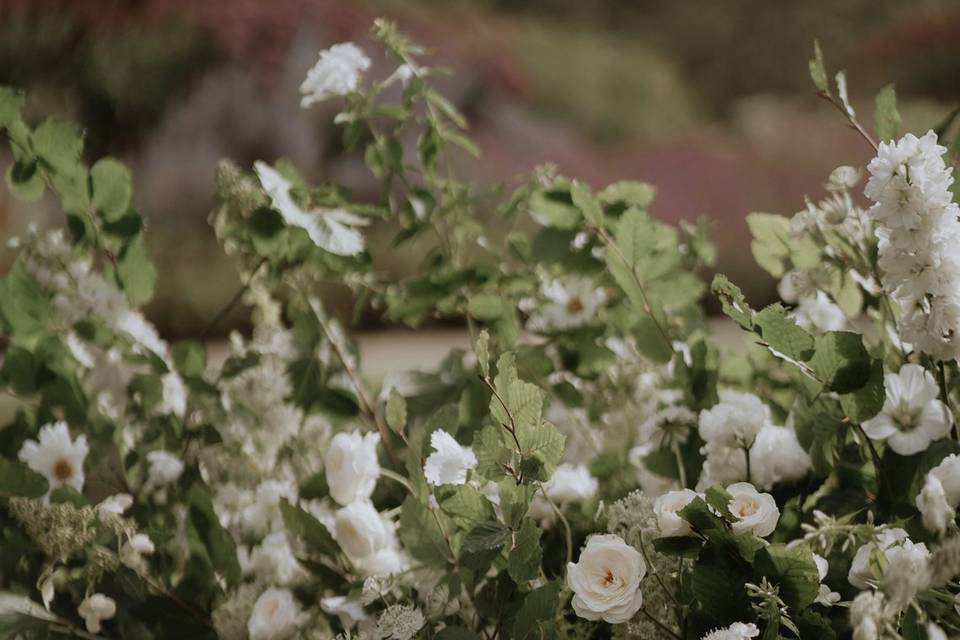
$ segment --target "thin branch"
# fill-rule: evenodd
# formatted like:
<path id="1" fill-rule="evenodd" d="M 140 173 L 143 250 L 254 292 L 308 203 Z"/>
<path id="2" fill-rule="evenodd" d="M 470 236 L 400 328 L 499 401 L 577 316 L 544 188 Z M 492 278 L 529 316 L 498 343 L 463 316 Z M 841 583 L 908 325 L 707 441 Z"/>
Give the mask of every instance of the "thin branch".
<path id="1" fill-rule="evenodd" d="M 851 114 L 847 111 L 846 107 L 839 103 L 830 95 L 823 91 L 818 91 L 817 96 L 827 101 L 843 114 L 847 120 L 849 127 L 857 131 L 872 148 L 875 152 L 878 151 L 878 144 L 873 138 Z"/>
<path id="2" fill-rule="evenodd" d="M 241 301 L 243 296 L 247 291 L 260 268 L 267 262 L 267 258 L 262 258 L 260 262 L 254 268 L 247 280 L 228 302 L 215 316 L 201 334 L 200 340 L 205 342 L 217 326 L 236 306 Z"/>

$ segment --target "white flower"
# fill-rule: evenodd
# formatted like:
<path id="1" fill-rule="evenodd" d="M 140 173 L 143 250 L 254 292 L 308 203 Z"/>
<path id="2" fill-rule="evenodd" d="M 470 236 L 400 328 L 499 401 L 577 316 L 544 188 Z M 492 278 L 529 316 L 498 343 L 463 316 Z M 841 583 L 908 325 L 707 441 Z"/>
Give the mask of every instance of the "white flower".
<path id="1" fill-rule="evenodd" d="M 577 502 L 588 500 L 594 496 L 598 488 L 598 481 L 590 473 L 584 464 L 575 465 L 564 463 L 558 466 L 549 480 L 542 487 L 551 500 L 558 503 Z"/>
<path id="2" fill-rule="evenodd" d="M 396 541 L 392 523 L 388 522 L 369 502 L 355 502 L 337 511 L 334 519 L 333 530 L 334 536 L 341 547 L 350 558 L 358 570 L 369 575 L 383 575 L 397 572 L 401 565 L 400 557 L 396 550 Z"/>
<path id="3" fill-rule="evenodd" d="M 871 585 L 871 581 L 875 582 L 876 578 L 871 565 L 871 556 L 876 551 L 882 552 L 908 539 L 908 535 L 905 530 L 898 528 L 890 528 L 882 530 L 875 535 L 873 540 L 861 546 L 855 554 L 848 572 L 848 580 L 850 584 L 859 589 L 868 589 Z"/>
<path id="4" fill-rule="evenodd" d="M 285 589 L 269 588 L 260 595 L 254 605 L 247 624 L 249 640 L 284 640 L 295 635 L 303 621 L 303 616 L 300 607 L 289 590 Z"/>
<path id="5" fill-rule="evenodd" d="M 853 634 L 853 640 L 878 640 L 880 636 L 880 629 L 884 626 L 886 613 L 882 592 L 866 591 L 861 591 L 851 603 L 850 612 L 851 625 L 854 629 Z"/>
<path id="6" fill-rule="evenodd" d="M 735 622 L 728 627 L 714 630 L 702 637 L 702 640 L 749 640 L 758 636 L 760 632 L 757 626 L 752 623 L 747 623 Z"/>
<path id="7" fill-rule="evenodd" d="M 315 244 L 326 252 L 342 256 L 356 256 L 364 250 L 364 236 L 354 227 L 367 225 L 367 220 L 342 209 L 332 209 L 309 211 L 302 208 L 293 198 L 291 194 L 292 184 L 277 171 L 262 161 L 256 161 L 254 167 L 261 184 L 271 200 L 272 207 L 279 212 L 287 224 L 304 229 Z"/>
<path id="8" fill-rule="evenodd" d="M 657 523 L 660 535 L 665 537 L 676 536 L 688 536 L 693 534 L 690 524 L 680 516 L 679 512 L 692 502 L 695 498 L 704 496 L 688 488 L 675 491 L 671 491 L 656 498 L 653 505 L 653 511 L 657 518 Z"/>
<path id="9" fill-rule="evenodd" d="M 751 480 L 761 489 L 769 489 L 775 484 L 781 482 L 794 482 L 804 477 L 811 468 L 811 459 L 799 443 L 794 430 L 790 427 L 767 425 L 758 433 L 750 450 L 751 470 Z"/>
<path id="10" fill-rule="evenodd" d="M 732 498 L 728 506 L 731 513 L 740 519 L 731 525 L 734 532 L 739 533 L 750 531 L 761 538 L 769 535 L 775 530 L 780 514 L 779 510 L 773 497 L 767 493 L 759 493 L 751 483 L 741 482 L 729 485 L 726 489 Z"/>
<path id="11" fill-rule="evenodd" d="M 250 553 L 241 555 L 241 563 L 245 575 L 251 575 L 260 580 L 282 586 L 293 586 L 307 575 L 294 554 L 285 531 L 276 531 L 266 536 Z"/>
<path id="12" fill-rule="evenodd" d="M 169 413 L 182 418 L 186 412 L 187 400 L 187 392 L 183 381 L 179 374 L 175 372 L 170 372 L 162 377 L 162 402 L 159 410 L 162 413 Z"/>
<path id="13" fill-rule="evenodd" d="M 283 524 L 280 507 L 281 501 L 285 499 L 291 503 L 296 503 L 298 496 L 298 488 L 293 482 L 282 480 L 265 480 L 258 485 L 252 503 L 244 506 L 240 514 L 240 520 L 243 530 L 249 535 L 255 538 L 260 538 L 272 531 L 282 528 Z"/>
<path id="14" fill-rule="evenodd" d="M 344 596 L 330 596 L 321 598 L 320 603 L 321 609 L 325 612 L 331 615 L 336 615 L 340 620 L 342 626 L 346 629 L 351 629 L 359 622 L 366 621 L 369 617 L 364 610 L 362 602 L 358 599 Z"/>
<path id="15" fill-rule="evenodd" d="M 930 578 L 929 567 L 930 553 L 925 544 L 921 543 L 917 544 L 908 539 L 889 547 L 884 552 L 886 563 L 883 578 L 883 590 L 888 597 L 892 605 L 901 610 L 905 608 L 916 595 L 920 591 L 928 587 Z"/>
<path id="16" fill-rule="evenodd" d="M 814 328 L 822 332 L 844 330 L 847 326 L 847 318 L 841 309 L 822 291 L 817 291 L 814 296 L 802 298 L 792 314 L 798 325 L 804 328 Z"/>
<path id="17" fill-rule="evenodd" d="M 948 640 L 948 637 L 944 630 L 938 625 L 932 622 L 927 624 L 926 629 L 927 640 Z"/>
<path id="18" fill-rule="evenodd" d="M 83 600 L 78 608 L 78 614 L 84 619 L 87 631 L 91 633 L 99 633 L 102 628 L 102 621 L 112 619 L 116 613 L 116 604 L 114 600 L 100 593 L 95 593 Z"/>
<path id="19" fill-rule="evenodd" d="M 699 430 L 701 438 L 708 443 L 717 443 L 736 448 L 749 447 L 756 436 L 764 426 L 770 423 L 770 411 L 760 398 L 752 394 L 723 388 L 719 393 L 719 403 L 708 409 L 703 410 L 699 417 Z"/>
<path id="20" fill-rule="evenodd" d="M 362 436 L 358 430 L 350 433 L 339 433 L 332 438 L 325 459 L 325 474 L 331 497 L 341 505 L 347 505 L 355 501 L 369 498 L 375 487 L 380 470 L 377 458 L 377 446 L 380 440 L 379 434 L 373 432 Z"/>
<path id="21" fill-rule="evenodd" d="M 602 288 L 597 287 L 590 279 L 583 277 L 569 277 L 562 280 L 557 279 L 545 281 L 541 287 L 541 294 L 547 301 L 532 313 L 527 324 L 530 330 L 536 332 L 547 330 L 567 330 L 589 323 L 606 300 L 606 296 Z"/>
<path id="22" fill-rule="evenodd" d="M 52 489 L 64 486 L 68 486 L 82 493 L 85 478 L 83 467 L 88 450 L 86 438 L 83 434 L 72 440 L 66 423 L 61 421 L 43 426 L 39 431 L 38 441 L 28 440 L 23 444 L 18 456 L 30 468 L 46 477 Z"/>
<path id="23" fill-rule="evenodd" d="M 948 434 L 952 421 L 949 410 L 937 397 L 939 392 L 937 383 L 929 372 L 918 364 L 906 364 L 896 373 L 887 373 L 884 378 L 886 393 L 886 399 L 881 413 L 863 423 L 863 428 L 868 437 L 875 440 L 886 440 L 892 450 L 901 455 L 911 455 L 927 449 L 932 441 L 940 439 Z"/>
<path id="24" fill-rule="evenodd" d="M 335 96 L 342 96 L 357 90 L 361 74 L 370 67 L 371 62 L 361 48 L 351 42 L 337 44 L 320 52 L 318 61 L 309 71 L 299 90 L 303 94 L 300 107 L 305 108 Z"/>
<path id="25" fill-rule="evenodd" d="M 381 613 L 377 621 L 375 632 L 375 637 L 381 640 L 409 640 L 427 623 L 420 610 L 406 604 L 396 604 L 388 607 Z"/>
<path id="26" fill-rule="evenodd" d="M 640 427 L 640 441 L 658 448 L 668 447 L 674 444 L 681 444 L 686 442 L 692 427 L 697 424 L 698 416 L 689 409 L 681 405 L 670 405 L 658 411 L 643 422 Z"/>
<path id="27" fill-rule="evenodd" d="M 144 565 L 142 555 L 149 555 L 153 554 L 155 550 L 155 546 L 148 534 L 139 533 L 132 536 L 122 545 L 119 555 L 121 561 L 130 568 L 138 569 Z"/>
<path id="28" fill-rule="evenodd" d="M 817 554 L 812 554 L 818 571 L 818 578 L 820 582 L 818 594 L 815 601 L 820 605 L 828 607 L 832 606 L 841 600 L 840 594 L 831 590 L 829 586 L 823 583 L 828 573 L 829 567 L 828 561 L 823 557 Z"/>
<path id="29" fill-rule="evenodd" d="M 164 487 L 178 481 L 184 470 L 184 463 L 175 454 L 162 450 L 155 450 L 145 454 L 149 464 L 148 477 L 144 487 L 145 491 L 149 492 L 155 489 Z"/>
<path id="30" fill-rule="evenodd" d="M 942 535 L 950 523 L 954 522 L 957 508 L 960 504 L 960 456 L 952 454 L 943 459 L 939 464 L 928 472 L 922 489 L 916 499 L 916 506 L 921 513 L 924 525 L 929 530 Z"/>
<path id="31" fill-rule="evenodd" d="M 130 494 L 120 493 L 108 497 L 101 501 L 96 507 L 98 514 L 102 517 L 106 515 L 121 516 L 133 505 L 133 498 Z"/>
<path id="32" fill-rule="evenodd" d="M 567 563 L 567 584 L 574 593 L 572 605 L 577 616 L 589 620 L 602 620 L 614 624 L 626 622 L 632 618 L 642 605 L 642 593 L 639 587 L 647 568 L 642 556 L 637 550 L 627 544 L 618 535 L 602 534 L 589 537 L 577 563 Z"/>
<path id="33" fill-rule="evenodd" d="M 937 144 L 937 135 L 932 130 L 920 139 L 909 133 L 898 141 L 880 144 L 877 155 L 867 166 L 871 175 L 864 194 L 874 202 L 868 213 L 875 223 L 882 284 L 901 309 L 898 326 L 901 339 L 936 360 L 945 361 L 960 356 L 960 297 L 956 294 L 960 286 L 960 258 L 955 250 L 960 238 L 960 207 L 954 203 L 950 187 L 953 182 L 953 170 L 942 159 L 947 149 Z"/>
<path id="34" fill-rule="evenodd" d="M 846 191 L 855 187 L 862 177 L 860 169 L 850 166 L 839 166 L 832 171 L 825 186 L 828 191 Z"/>
<path id="35" fill-rule="evenodd" d="M 462 446 L 446 431 L 439 429 L 431 433 L 431 445 L 434 450 L 425 461 L 424 474 L 428 483 L 432 485 L 462 484 L 466 482 L 467 471 L 476 466 L 477 460 L 471 448 Z"/>

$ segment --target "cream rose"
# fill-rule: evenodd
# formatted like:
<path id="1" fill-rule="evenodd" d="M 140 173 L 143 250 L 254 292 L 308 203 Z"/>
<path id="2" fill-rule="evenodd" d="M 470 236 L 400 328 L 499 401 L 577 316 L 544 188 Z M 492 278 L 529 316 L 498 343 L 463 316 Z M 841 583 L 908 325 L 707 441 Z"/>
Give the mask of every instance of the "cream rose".
<path id="1" fill-rule="evenodd" d="M 284 640 L 294 635 L 297 631 L 302 621 L 301 611 L 291 592 L 286 589 L 269 588 L 261 594 L 255 603 L 248 622 L 247 627 L 250 640 Z"/>
<path id="2" fill-rule="evenodd" d="M 352 558 L 358 559 L 370 556 L 388 546 L 389 534 L 386 524 L 374 507 L 370 504 L 365 502 L 356 502 L 337 511 L 334 522 L 334 534 L 342 549 Z"/>
<path id="3" fill-rule="evenodd" d="M 729 485 L 726 489 L 732 498 L 729 503 L 728 507 L 731 513 L 740 519 L 732 524 L 732 528 L 735 533 L 742 533 L 750 530 L 756 535 L 762 537 L 769 535 L 775 530 L 780 514 L 779 510 L 773 497 L 767 493 L 760 493 L 751 483 L 742 482 Z"/>
<path id="4" fill-rule="evenodd" d="M 622 623 L 631 619 L 643 604 L 640 583 L 646 573 L 646 565 L 640 553 L 615 534 L 591 535 L 581 553 L 578 563 L 567 563 L 567 582 L 574 594 L 572 605 L 576 614 L 580 617 L 589 620 L 603 620 L 609 623 Z"/>
<path id="5" fill-rule="evenodd" d="M 348 505 L 356 501 L 369 498 L 375 487 L 380 470 L 377 455 L 377 448 L 380 438 L 378 433 L 361 434 L 358 430 L 350 433 L 338 433 L 331 441 L 325 460 L 325 474 L 331 497 L 341 505 Z"/>
<path id="6" fill-rule="evenodd" d="M 679 515 L 680 511 L 692 502 L 695 498 L 703 496 L 692 490 L 686 489 L 671 491 L 660 496 L 655 500 L 653 508 L 661 536 L 667 537 L 676 536 L 689 536 L 693 533 L 689 524 Z"/>

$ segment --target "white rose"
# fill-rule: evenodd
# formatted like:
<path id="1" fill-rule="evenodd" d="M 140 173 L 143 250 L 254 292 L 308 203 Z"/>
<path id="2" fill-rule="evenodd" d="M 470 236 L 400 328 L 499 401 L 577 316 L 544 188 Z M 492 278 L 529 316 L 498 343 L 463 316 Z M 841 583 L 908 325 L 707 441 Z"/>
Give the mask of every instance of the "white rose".
<path id="1" fill-rule="evenodd" d="M 587 500 L 594 496 L 598 488 L 598 481 L 589 472 L 586 466 L 582 464 L 576 465 L 565 463 L 558 466 L 549 481 L 544 484 L 543 488 L 549 498 L 555 502 L 561 503 L 568 502 L 579 502 Z"/>
<path id="2" fill-rule="evenodd" d="M 774 499 L 769 493 L 759 493 L 751 483 L 742 482 L 729 485 L 726 489 L 732 498 L 728 506 L 731 513 L 740 519 L 732 524 L 732 528 L 735 533 L 750 531 L 761 538 L 769 535 L 775 530 L 780 514 L 779 510 Z"/>
<path id="3" fill-rule="evenodd" d="M 358 430 L 350 433 L 338 433 L 331 441 L 325 459 L 325 474 L 331 497 L 341 505 L 348 505 L 356 501 L 369 498 L 375 487 L 380 470 L 376 451 L 380 440 L 379 434 L 373 432 L 362 436 Z"/>
<path id="4" fill-rule="evenodd" d="M 602 620 L 613 624 L 626 622 L 632 618 L 642 605 L 642 593 L 639 588 L 646 571 L 646 565 L 640 553 L 615 534 L 591 535 L 581 553 L 578 563 L 567 563 L 567 582 L 574 594 L 572 605 L 577 616 L 589 620 Z"/>
<path id="5" fill-rule="evenodd" d="M 371 504 L 364 502 L 357 502 L 340 509 L 336 514 L 334 520 L 334 535 L 337 541 L 350 558 L 357 570 L 367 575 L 383 575 L 397 573 L 403 570 L 403 562 L 398 552 L 396 539 L 392 524 L 380 515 Z"/>
<path id="6" fill-rule="evenodd" d="M 768 489 L 778 482 L 792 482 L 803 478 L 811 468 L 810 457 L 800 444 L 793 429 L 789 427 L 766 425 L 758 434 L 750 450 L 751 470 L 751 480 L 761 489 Z"/>
<path id="7" fill-rule="evenodd" d="M 703 496 L 692 490 L 686 489 L 671 491 L 658 497 L 654 503 L 653 508 L 661 536 L 689 536 L 693 533 L 689 524 L 679 515 L 680 511 L 692 502 L 695 498 Z"/>
<path id="8" fill-rule="evenodd" d="M 301 611 L 299 605 L 294 599 L 293 594 L 287 589 L 270 588 L 263 592 L 256 601 L 247 624 L 249 640 L 284 640 L 294 635 L 297 631 L 302 621 Z"/>
<path id="9" fill-rule="evenodd" d="M 431 445 L 434 450 L 425 461 L 424 474 L 428 483 L 432 485 L 445 485 L 449 484 L 460 485 L 466 482 L 467 471 L 476 466 L 477 460 L 471 448 L 462 446 L 446 431 L 439 429 L 431 433 Z"/>
<path id="10" fill-rule="evenodd" d="M 923 525 L 930 531 L 942 535 L 946 530 L 949 523 L 953 522 L 956 516 L 955 508 L 948 502 L 943 484 L 934 474 L 928 474 L 921 492 L 917 495 L 915 503 L 922 516 Z"/>

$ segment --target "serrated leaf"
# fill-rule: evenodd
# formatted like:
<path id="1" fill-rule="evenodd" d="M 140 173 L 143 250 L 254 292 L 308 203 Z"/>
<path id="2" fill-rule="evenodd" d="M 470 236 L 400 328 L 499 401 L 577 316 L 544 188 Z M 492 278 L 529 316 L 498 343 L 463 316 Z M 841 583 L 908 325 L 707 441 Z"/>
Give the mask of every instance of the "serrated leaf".
<path id="1" fill-rule="evenodd" d="M 754 328 L 769 345 L 773 349 L 797 361 L 806 361 L 813 355 L 814 347 L 814 338 L 806 331 L 797 325 L 795 321 L 787 316 L 787 311 L 779 302 L 766 307 L 754 316 Z"/>
<path id="2" fill-rule="evenodd" d="M 580 211 L 586 221 L 597 228 L 603 226 L 603 211 L 599 203 L 587 186 L 576 181 L 571 184 L 570 193 L 573 205 Z"/>
<path id="3" fill-rule="evenodd" d="M 819 591 L 819 575 L 811 551 L 806 546 L 799 546 L 788 549 L 785 545 L 777 543 L 761 548 L 756 552 L 754 564 L 757 574 L 768 579 L 779 587 L 779 595 L 793 611 L 800 611 L 813 603 Z"/>
<path id="4" fill-rule="evenodd" d="M 408 495 L 402 506 L 398 534 L 406 550 L 416 559 L 428 566 L 435 567 L 445 567 L 450 553 L 443 533 L 437 521 L 438 515 L 434 514 L 414 497 Z"/>
<path id="5" fill-rule="evenodd" d="M 73 122 L 54 118 L 48 118 L 39 125 L 34 131 L 31 138 L 34 152 L 39 157 L 55 172 L 61 174 L 72 174 L 80 162 L 83 145 L 83 132 L 79 125 Z"/>
<path id="6" fill-rule="evenodd" d="M 339 553 L 340 547 L 326 527 L 311 514 L 298 506 L 290 503 L 283 498 L 280 502 L 280 510 L 286 529 L 292 536 L 300 538 L 311 548 L 325 555 L 334 556 Z"/>
<path id="7" fill-rule="evenodd" d="M 720 299 L 722 309 L 726 315 L 732 319 L 744 329 L 752 331 L 754 312 L 747 303 L 740 289 L 735 285 L 723 274 L 718 274 L 714 277 L 711 287 L 712 292 Z"/>
<path id="8" fill-rule="evenodd" d="M 35 161 L 19 160 L 10 165 L 5 174 L 6 183 L 11 193 L 17 198 L 25 202 L 36 202 L 44 195 L 45 185 L 42 174 Z"/>
<path id="9" fill-rule="evenodd" d="M 405 398 L 398 392 L 396 388 L 391 388 L 386 404 L 386 420 L 389 427 L 394 431 L 398 433 L 402 433 L 406 427 L 407 419 L 407 407 Z"/>
<path id="10" fill-rule="evenodd" d="M 862 342 L 862 336 L 852 332 L 835 331 L 816 337 L 814 356 L 808 361 L 816 376 L 827 389 L 843 394 L 861 389 L 867 382 L 871 373 L 871 360 Z"/>
<path id="11" fill-rule="evenodd" d="M 483 329 L 478 336 L 474 346 L 474 350 L 481 376 L 488 379 L 490 371 L 490 361 L 489 344 L 490 336 L 486 329 Z"/>
<path id="12" fill-rule="evenodd" d="M 478 553 L 502 548 L 511 539 L 511 530 L 501 523 L 492 520 L 480 523 L 469 530 L 462 542 L 462 551 L 468 553 Z"/>
<path id="13" fill-rule="evenodd" d="M 897 106 L 895 87 L 891 84 L 886 84 L 876 96 L 874 117 L 876 130 L 880 141 L 889 141 L 898 139 L 901 122 L 901 118 Z"/>
<path id="14" fill-rule="evenodd" d="M 861 423 L 877 415 L 883 407 L 886 398 L 885 394 L 883 361 L 878 359 L 872 362 L 869 377 L 863 387 L 845 395 L 840 395 L 840 403 L 847 417 L 856 423 Z"/>
<path id="15" fill-rule="evenodd" d="M 512 579 L 519 584 L 539 578 L 542 556 L 542 550 L 540 544 L 541 531 L 532 519 L 525 519 L 514 537 L 514 544 L 508 556 L 508 572 Z"/>
<path id="16" fill-rule="evenodd" d="M 543 633 L 543 625 L 552 622 L 554 617 L 560 609 L 559 597 L 562 583 L 558 580 L 554 580 L 526 594 L 521 607 L 517 614 L 513 629 L 514 633 L 513 637 L 517 640 L 526 640 L 532 638 L 545 638 L 554 637 L 554 635 Z"/>
<path id="17" fill-rule="evenodd" d="M 106 223 L 121 219 L 127 212 L 130 206 L 132 191 L 132 180 L 129 169 L 118 161 L 112 158 L 102 158 L 90 169 L 91 191 L 91 203 Z"/>
<path id="18" fill-rule="evenodd" d="M 449 485 L 437 488 L 437 498 L 441 508 L 461 529 L 469 529 L 479 523 L 493 519 L 495 515 L 492 506 L 485 496 L 477 489 L 467 484 L 461 485 Z"/>
<path id="19" fill-rule="evenodd" d="M 636 207 L 644 210 L 654 199 L 657 190 L 654 186 L 647 183 L 636 181 L 620 181 L 611 184 L 604 188 L 598 195 L 599 200 L 605 204 L 623 203 L 627 207 Z"/>
<path id="20" fill-rule="evenodd" d="M 548 480 L 553 474 L 562 457 L 566 440 L 566 436 L 553 425 L 545 420 L 533 425 L 526 425 L 518 430 L 517 437 L 519 441 L 525 461 L 534 459 L 540 463 L 535 469 L 534 478 L 543 481 Z M 525 475 L 529 475 L 528 471 Z"/>

